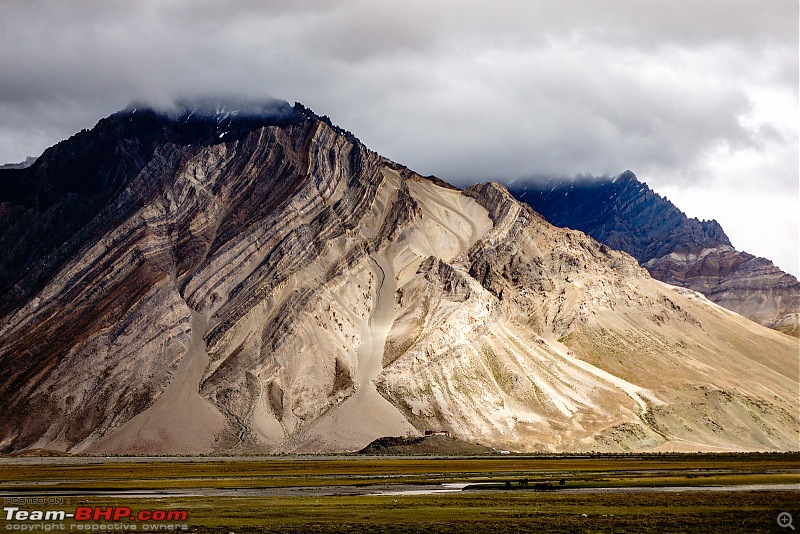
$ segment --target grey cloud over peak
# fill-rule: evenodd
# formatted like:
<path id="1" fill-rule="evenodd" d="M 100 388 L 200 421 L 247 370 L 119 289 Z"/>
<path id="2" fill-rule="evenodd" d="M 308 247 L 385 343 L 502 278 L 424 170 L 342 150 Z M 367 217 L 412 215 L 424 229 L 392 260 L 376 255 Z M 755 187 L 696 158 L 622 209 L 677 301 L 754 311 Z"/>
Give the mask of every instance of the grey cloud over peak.
<path id="1" fill-rule="evenodd" d="M 434 174 L 463 186 L 471 181 L 532 175 L 617 174 L 628 167 L 654 187 L 678 188 L 699 195 L 731 186 L 743 193 L 758 180 L 759 191 L 772 190 L 782 197 L 798 197 L 798 3 L 793 0 L 710 0 L 504 1 L 413 0 L 376 2 L 368 0 L 314 1 L 122 0 L 54 2 L 39 0 L 7 0 L 0 4 L 0 161 L 19 161 L 136 100 L 167 107 L 179 97 L 234 96 L 257 100 L 272 97 L 301 102 L 352 132 L 373 149 L 424 174 Z M 725 208 L 710 201 L 706 219 Z M 798 225 L 788 215 L 782 226 Z"/>

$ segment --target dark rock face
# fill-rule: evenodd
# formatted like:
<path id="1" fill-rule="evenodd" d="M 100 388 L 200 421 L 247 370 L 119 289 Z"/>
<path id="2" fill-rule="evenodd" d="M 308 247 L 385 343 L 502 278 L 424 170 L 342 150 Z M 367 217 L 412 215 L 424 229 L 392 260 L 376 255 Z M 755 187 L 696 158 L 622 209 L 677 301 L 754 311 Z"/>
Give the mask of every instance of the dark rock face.
<path id="1" fill-rule="evenodd" d="M 274 102 L 268 106 L 269 113 L 254 115 L 229 113 L 220 108 L 213 111 L 207 108 L 179 107 L 169 112 L 130 108 L 103 119 L 90 131 L 85 130 L 47 150 L 33 165 L 24 169 L 2 170 L 0 177 L 0 243 L 5 257 L 0 270 L 0 294 L 5 295 L 0 305 L 0 315 L 19 305 L 22 297 L 38 289 L 86 242 L 116 226 L 160 192 L 157 187 L 124 191 L 154 157 L 168 158 L 167 152 L 181 149 L 190 153 L 219 142 L 240 140 L 250 132 L 265 126 L 286 126 L 316 117 L 300 105 L 293 108 L 284 102 Z M 164 163 L 176 166 L 180 161 L 167 159 Z"/>
<path id="2" fill-rule="evenodd" d="M 549 180 L 543 183 L 534 182 L 516 183 L 509 186 L 509 191 L 517 198 L 525 202 L 555 225 L 581 230 L 603 243 L 632 255 L 642 264 L 654 258 L 662 257 L 672 252 L 697 253 L 704 249 L 732 245 L 717 221 L 701 221 L 689 218 L 670 202 L 662 198 L 644 183 L 640 182 L 632 172 L 627 171 L 617 177 L 567 181 Z"/>
<path id="3" fill-rule="evenodd" d="M 515 183 L 508 189 L 516 198 L 525 202 L 555 225 L 581 230 L 603 243 L 633 255 L 656 279 L 703 293 L 712 301 L 762 324 L 798 336 L 798 315 L 800 311 L 800 283 L 792 276 L 781 271 L 768 260 L 735 250 L 721 227 L 715 220 L 703 221 L 688 217 L 669 201 L 654 192 L 631 172 L 627 171 L 617 177 L 577 180 Z"/>

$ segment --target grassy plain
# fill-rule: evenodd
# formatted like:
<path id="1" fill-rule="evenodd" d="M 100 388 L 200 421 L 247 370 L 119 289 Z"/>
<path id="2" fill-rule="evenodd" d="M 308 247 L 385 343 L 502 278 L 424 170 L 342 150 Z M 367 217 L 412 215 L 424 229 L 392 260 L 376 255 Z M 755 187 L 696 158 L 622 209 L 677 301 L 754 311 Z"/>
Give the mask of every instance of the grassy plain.
<path id="1" fill-rule="evenodd" d="M 405 458 L 317 457 L 131 459 L 47 459 L 43 464 L 34 459 L 0 462 L 0 493 L 4 495 L 66 495 L 66 509 L 76 506 L 128 506 L 136 510 L 187 510 L 189 532 L 497 532 L 589 532 L 593 531 L 686 532 L 782 531 L 775 520 L 780 511 L 789 511 L 800 521 L 800 490 L 771 490 L 724 492 L 687 490 L 649 493 L 612 493 L 615 488 L 732 486 L 800 483 L 800 454 L 681 454 L 578 457 Z M 447 494 L 373 495 L 389 488 L 423 488 L 442 483 L 485 483 L 509 481 L 513 491 L 467 491 Z M 565 480 L 565 487 L 545 494 L 517 486 L 522 477 L 534 482 Z M 137 496 L 121 495 L 119 491 L 142 490 Z M 178 492 L 174 495 L 161 495 L 157 492 Z M 147 525 L 137 524 L 139 532 Z"/>
<path id="2" fill-rule="evenodd" d="M 588 494 L 584 495 L 524 492 L 487 492 L 483 493 L 389 496 L 252 497 L 202 497 L 135 500 L 136 509 L 155 509 L 188 510 L 188 527 L 190 532 L 212 533 L 299 532 L 378 532 L 392 533 L 481 532 L 759 532 L 780 531 L 776 519 L 780 511 L 799 510 L 797 492 L 754 492 L 732 493 L 686 492 L 675 494 Z M 86 498 L 80 500 L 80 505 L 97 506 L 131 506 L 131 499 Z"/>

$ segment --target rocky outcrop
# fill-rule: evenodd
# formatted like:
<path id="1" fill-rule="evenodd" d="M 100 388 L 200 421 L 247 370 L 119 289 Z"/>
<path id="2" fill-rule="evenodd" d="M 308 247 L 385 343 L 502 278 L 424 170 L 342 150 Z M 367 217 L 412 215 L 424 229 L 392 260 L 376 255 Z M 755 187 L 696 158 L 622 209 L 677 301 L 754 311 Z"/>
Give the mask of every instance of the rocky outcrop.
<path id="1" fill-rule="evenodd" d="M 764 325 L 794 336 L 800 336 L 800 284 L 793 276 L 781 271 L 769 261 L 726 246 L 702 249 L 698 254 L 683 254 L 676 252 L 647 261 L 643 265 L 656 278 L 671 284 L 687 287 L 700 292 L 716 303 Z"/>
<path id="2" fill-rule="evenodd" d="M 4 452 L 43 448 L 86 453 L 183 453 L 359 450 L 381 436 L 416 436 L 428 429 L 446 429 L 457 439 L 524 451 L 723 449 L 790 449 L 796 446 L 800 423 L 796 416 L 797 342 L 725 311 L 690 291 L 682 293 L 651 278 L 635 259 L 576 231 L 555 228 L 497 184 L 481 184 L 464 192 L 390 162 L 364 147 L 355 137 L 299 105 L 273 104 L 256 114 L 194 106 L 172 114 L 132 108 L 49 150 L 30 169 L 0 171 L 0 240 L 17 248 L 1 260 L 4 278 L 0 314 L 0 396 L 5 410 L 0 425 L 0 446 Z M 725 417 L 741 422 L 721 430 L 707 423 Z"/>
<path id="3" fill-rule="evenodd" d="M 768 260 L 735 250 L 717 221 L 703 221 L 688 217 L 670 202 L 653 191 L 629 170 L 617 177 L 609 178 L 515 182 L 509 189 L 515 197 L 525 202 L 555 225 L 582 230 L 604 244 L 633 255 L 656 279 L 701 292 L 714 302 L 764 325 L 796 336 L 800 335 L 800 282 L 794 277 L 780 270 Z"/>

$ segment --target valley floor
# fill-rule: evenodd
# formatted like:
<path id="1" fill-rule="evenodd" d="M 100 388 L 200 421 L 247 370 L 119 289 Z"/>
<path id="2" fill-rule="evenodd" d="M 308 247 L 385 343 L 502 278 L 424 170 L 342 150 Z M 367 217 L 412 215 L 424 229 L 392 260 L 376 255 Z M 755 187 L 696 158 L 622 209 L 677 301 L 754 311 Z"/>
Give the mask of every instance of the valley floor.
<path id="1" fill-rule="evenodd" d="M 0 496 L 4 501 L 5 530 L 44 529 L 47 524 L 63 525 L 65 530 L 171 530 L 199 532 L 474 532 L 587 531 L 781 531 L 777 518 L 783 511 L 800 519 L 800 453 L 780 454 L 745 454 L 459 457 L 391 457 L 325 456 L 125 458 L 67 457 L 0 458 Z M 43 510 L 75 511 L 86 506 L 102 517 L 86 521 L 34 522 L 8 516 L 15 507 L 22 511 Z M 109 509 L 134 515 L 143 510 L 185 511 L 185 517 L 167 521 L 130 519 L 127 515 L 116 521 L 101 516 Z M 550 482 L 552 491 L 536 491 Z"/>

